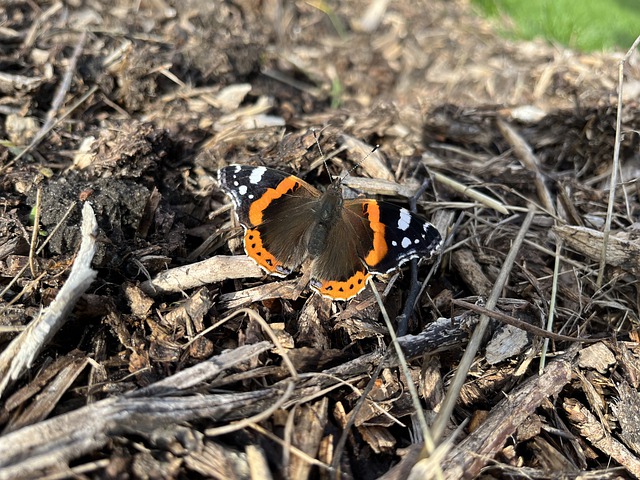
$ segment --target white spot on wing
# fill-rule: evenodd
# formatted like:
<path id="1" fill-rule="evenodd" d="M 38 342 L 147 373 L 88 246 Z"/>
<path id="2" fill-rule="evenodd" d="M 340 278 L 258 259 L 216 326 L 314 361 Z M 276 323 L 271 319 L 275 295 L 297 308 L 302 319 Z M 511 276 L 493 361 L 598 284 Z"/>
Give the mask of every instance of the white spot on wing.
<path id="1" fill-rule="evenodd" d="M 394 239 L 392 242 L 392 246 L 394 246 L 394 247 L 398 245 L 396 241 Z"/>
<path id="2" fill-rule="evenodd" d="M 239 194 L 243 196 L 247 193 L 247 186 L 245 185 L 243 185 L 238 188 L 238 190 Z"/>
<path id="3" fill-rule="evenodd" d="M 253 185 L 257 184 L 261 181 L 263 176 L 266 171 L 266 167 L 258 167 L 252 170 L 249 178 L 249 182 Z"/>
<path id="4" fill-rule="evenodd" d="M 235 168 L 234 172 L 237 173 L 239 173 L 242 167 L 240 165 L 236 165 Z M 234 177 L 235 179 L 235 176 Z"/>
<path id="5" fill-rule="evenodd" d="M 402 247 L 406 249 L 407 248 L 411 245 L 411 241 L 409 238 L 405 237 L 404 237 L 402 241 Z"/>
<path id="6" fill-rule="evenodd" d="M 400 212 L 400 218 L 399 216 L 397 227 L 402 231 L 404 231 L 408 229 L 411 221 L 411 216 L 410 212 L 406 209 L 401 207 Z"/>

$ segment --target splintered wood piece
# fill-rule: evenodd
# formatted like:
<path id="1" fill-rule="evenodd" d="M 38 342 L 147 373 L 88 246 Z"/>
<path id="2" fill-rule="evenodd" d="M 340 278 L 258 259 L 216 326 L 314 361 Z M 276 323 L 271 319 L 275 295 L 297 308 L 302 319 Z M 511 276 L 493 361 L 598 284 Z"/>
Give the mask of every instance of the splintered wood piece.
<path id="1" fill-rule="evenodd" d="M 397 196 L 407 198 L 413 198 L 422 186 L 417 182 L 408 180 L 406 183 L 401 184 L 391 180 L 387 180 L 376 178 L 359 177 L 350 175 L 345 178 L 342 184 L 359 192 L 365 192 L 370 195 L 374 195 Z"/>
<path id="2" fill-rule="evenodd" d="M 447 350 L 458 347 L 463 343 L 467 341 L 469 337 L 469 332 L 465 323 L 461 321 L 461 317 L 456 317 L 452 318 L 440 318 L 426 327 L 424 331 L 416 335 L 406 335 L 398 338 L 398 341 L 407 359 L 411 359 L 428 353 L 432 355 L 439 351 Z M 397 355 L 393 349 L 387 355 L 384 364 L 385 368 L 398 364 Z"/>
<path id="3" fill-rule="evenodd" d="M 358 431 L 362 436 L 364 441 L 371 447 L 376 454 L 385 453 L 393 453 L 393 450 L 396 445 L 396 440 L 386 427 L 375 426 L 362 426 L 357 427 Z"/>
<path id="4" fill-rule="evenodd" d="M 521 354 L 530 342 L 528 333 L 521 329 L 511 325 L 503 325 L 496 331 L 486 347 L 486 360 L 489 365 L 495 365 L 507 359 Z"/>
<path id="5" fill-rule="evenodd" d="M 271 343 L 265 341 L 251 345 L 248 345 L 236 348 L 186 369 L 135 392 L 132 392 L 128 395 L 137 396 L 150 396 L 166 394 L 173 391 L 184 390 L 209 380 L 220 375 L 222 371 L 267 351 L 272 347 Z"/>
<path id="6" fill-rule="evenodd" d="M 299 348 L 292 348 L 287 351 L 289 358 L 297 371 L 303 372 L 310 371 L 317 371 L 324 368 L 328 364 L 335 364 L 345 359 L 346 354 L 340 350 L 336 349 L 325 349 L 310 347 L 301 347 Z"/>
<path id="7" fill-rule="evenodd" d="M 635 455 L 621 443 L 611 436 L 597 418 L 583 405 L 578 400 L 571 398 L 566 398 L 563 403 L 563 407 L 573 425 L 586 440 L 598 449 L 605 455 L 612 458 L 628 470 L 630 474 L 636 478 L 640 478 L 640 459 Z"/>
<path id="8" fill-rule="evenodd" d="M 175 309 L 182 314 L 186 328 L 187 338 L 192 339 L 198 334 L 205 330 L 205 317 L 213 305 L 212 295 L 207 288 L 202 288 L 189 298 L 181 308 Z M 193 358 L 200 359 L 208 358 L 212 355 L 214 348 L 212 341 L 203 336 L 198 336 L 190 345 L 189 352 Z M 167 320 L 171 318 L 168 313 L 165 318 Z"/>
<path id="9" fill-rule="evenodd" d="M 638 420 L 638 414 L 640 411 L 640 393 L 626 382 L 622 381 L 616 387 L 619 394 L 619 401 L 612 403 L 611 408 L 619 423 L 621 430 L 620 436 L 627 446 L 633 450 L 636 454 L 640 455 L 640 426 Z"/>
<path id="10" fill-rule="evenodd" d="M 74 350 L 64 357 L 59 359 L 47 369 L 44 374 L 38 377 L 26 387 L 15 394 L 8 399 L 4 408 L 9 411 L 16 409 L 35 393 L 34 387 L 39 389 L 42 385 L 42 381 L 47 383 L 40 393 L 34 398 L 32 403 L 15 417 L 11 419 L 4 431 L 9 432 L 44 419 L 53 411 L 61 397 L 67 392 L 70 386 L 88 363 L 87 357 L 78 350 Z"/>
<path id="11" fill-rule="evenodd" d="M 256 263 L 246 255 L 238 255 L 236 256 L 216 256 L 200 262 L 175 268 L 162 272 L 153 279 L 143 282 L 139 287 L 148 295 L 155 296 L 165 293 L 174 293 L 230 279 L 249 278 L 259 278 L 265 274 Z"/>
<path id="12" fill-rule="evenodd" d="M 152 227 L 155 216 L 163 196 L 159 191 L 157 187 L 154 186 L 154 188 L 149 196 L 141 219 L 138 224 L 137 235 L 142 238 L 147 238 L 148 235 Z"/>
<path id="13" fill-rule="evenodd" d="M 403 423 L 396 417 L 406 417 L 414 412 L 414 408 L 410 401 L 410 396 L 406 391 L 406 385 L 403 384 L 393 370 L 384 368 L 381 372 L 374 384 L 366 399 L 357 411 L 353 424 L 355 427 L 367 426 L 390 427 L 393 425 L 400 425 Z M 359 392 L 352 395 L 359 400 L 361 395 Z M 353 410 L 350 414 L 350 417 L 354 414 Z"/>
<path id="14" fill-rule="evenodd" d="M 225 369 L 244 363 L 272 346 L 268 341 L 237 348 L 175 374 L 145 388 L 117 397 L 109 398 L 4 435 L 0 437 L 0 480 L 38 477 L 46 469 L 66 466 L 68 461 L 91 451 L 99 450 L 110 438 L 127 433 L 146 436 L 151 431 L 169 423 L 180 423 L 199 418 L 207 418 L 224 422 L 245 418 L 250 414 L 267 410 L 282 393 L 277 387 L 242 393 L 185 395 L 185 390 L 220 373 Z"/>
<path id="15" fill-rule="evenodd" d="M 542 418 L 538 414 L 534 414 L 530 416 L 518 427 L 516 437 L 518 442 L 524 442 L 533 438 L 534 438 L 540 434 L 542 430 L 543 424 Z"/>
<path id="16" fill-rule="evenodd" d="M 263 449 L 256 445 L 247 445 L 245 449 L 250 471 L 250 478 L 253 480 L 271 480 L 273 477 L 269 468 L 267 458 Z M 221 478 L 232 478 L 227 476 L 221 476 Z M 237 478 L 244 478 L 242 477 L 234 477 Z"/>
<path id="17" fill-rule="evenodd" d="M 4 93 L 22 90 L 22 91 L 27 92 L 37 89 L 42 83 L 46 81 L 46 76 L 27 76 L 7 73 L 5 72 L 0 72 L 0 90 Z M 7 116 L 15 117 L 19 119 L 19 115 L 16 114 Z"/>
<path id="18" fill-rule="evenodd" d="M 317 459 L 327 465 L 331 465 L 333 458 L 333 450 L 335 443 L 334 436 L 330 434 L 323 437 L 320 443 Z M 320 480 L 328 480 L 331 478 L 328 471 L 321 470 L 319 476 Z"/>
<path id="19" fill-rule="evenodd" d="M 536 463 L 541 465 L 543 471 L 552 472 L 563 472 L 564 474 L 577 473 L 579 469 L 563 452 L 559 451 L 557 447 L 551 444 L 544 438 L 540 436 L 536 436 L 527 444 L 536 460 Z"/>
<path id="20" fill-rule="evenodd" d="M 347 146 L 347 150 L 351 153 L 356 162 L 361 162 L 360 167 L 371 177 L 390 181 L 394 180 L 394 176 L 387 166 L 383 153 L 377 150 L 373 152 L 373 146 L 367 144 L 351 136 L 345 134 L 341 136 L 342 142 Z"/>
<path id="21" fill-rule="evenodd" d="M 473 253 L 470 249 L 465 248 L 461 248 L 453 251 L 451 255 L 452 264 L 463 281 L 475 295 L 485 296 L 489 295 L 493 287 L 493 283 L 486 277 L 481 267 L 477 262 Z"/>
<path id="22" fill-rule="evenodd" d="M 619 267 L 628 272 L 636 275 L 640 275 L 640 238 L 622 232 L 618 234 L 609 236 L 606 254 L 606 263 L 611 266 Z M 568 246 L 595 262 L 599 263 L 603 244 L 604 234 L 599 231 L 584 227 L 570 226 L 557 226 L 553 227 L 554 232 L 560 236 Z"/>
<path id="23" fill-rule="evenodd" d="M 444 383 L 440 369 L 441 365 L 439 357 L 435 355 L 428 355 L 425 363 L 422 368 L 420 384 L 420 395 L 423 399 L 427 410 L 432 411 L 438 406 L 444 397 Z"/>
<path id="24" fill-rule="evenodd" d="M 616 358 L 612 351 L 602 342 L 599 342 L 582 349 L 578 354 L 577 363 L 580 368 L 592 369 L 602 374 L 606 374 L 611 366 L 613 366 L 616 362 Z"/>
<path id="25" fill-rule="evenodd" d="M 143 319 L 148 315 L 154 303 L 154 301 L 150 298 L 137 286 L 128 282 L 124 286 L 124 293 L 131 311 L 134 316 Z"/>
<path id="26" fill-rule="evenodd" d="M 640 386 L 640 362 L 636 353 L 631 345 L 634 345 L 637 351 L 637 340 L 633 343 L 634 337 L 638 334 L 632 332 L 631 337 L 632 341 L 628 346 L 626 342 L 618 342 L 613 345 L 616 351 L 616 357 L 622 371 L 632 387 L 638 389 Z"/>
<path id="27" fill-rule="evenodd" d="M 90 267 L 96 251 L 96 234 L 98 226 L 94 212 L 89 203 L 85 203 L 82 210 L 81 239 L 81 244 L 70 273 L 65 283 L 49 306 L 40 313 L 19 336 L 14 339 L 0 354 L 0 397 L 8 386 L 22 376 L 30 367 L 36 357 L 65 323 L 69 314 L 79 299 L 86 291 L 97 276 L 97 272 Z"/>
<path id="28" fill-rule="evenodd" d="M 65 356 L 60 358 L 48 365 L 39 372 L 37 376 L 26 385 L 9 397 L 7 399 L 2 409 L 9 412 L 23 405 L 29 400 L 35 396 L 62 370 L 75 360 L 80 352 L 74 350 Z"/>
<path id="29" fill-rule="evenodd" d="M 151 331 L 149 338 L 149 344 L 147 350 L 148 358 L 151 363 L 156 362 L 174 362 L 178 361 L 182 352 L 182 344 L 178 342 L 176 336 L 184 336 L 184 330 L 179 330 L 175 332 L 163 327 L 152 319 L 148 318 L 145 322 Z"/>
<path id="30" fill-rule="evenodd" d="M 311 458 L 316 458 L 328 419 L 328 397 L 323 397 L 320 401 L 297 408 L 292 441 L 292 445 L 307 454 Z M 307 460 L 297 455 L 291 455 L 288 470 L 289 473 L 288 477 L 292 479 L 301 478 L 309 478 L 309 474 L 312 466 Z"/>
<path id="31" fill-rule="evenodd" d="M 505 121 L 498 119 L 497 125 L 505 139 L 510 143 L 513 148 L 516 155 L 523 166 L 534 174 L 534 181 L 540 203 L 550 214 L 555 214 L 555 211 L 553 198 L 548 188 L 545 175 L 541 172 L 541 162 L 535 154 L 529 144 Z"/>
<path id="32" fill-rule="evenodd" d="M 549 365 L 540 377 L 532 377 L 512 392 L 492 409 L 486 421 L 472 433 L 449 452 L 442 465 L 445 479 L 472 478 L 479 474 L 481 470 L 500 450 L 508 438 L 516 432 L 518 426 L 522 424 L 546 398 L 558 394 L 571 379 L 571 363 L 565 360 L 557 360 Z"/>
<path id="33" fill-rule="evenodd" d="M 319 295 L 312 295 L 306 301 L 298 320 L 295 338 L 299 341 L 304 341 L 304 344 L 312 346 L 319 349 L 330 349 L 330 344 L 325 326 L 328 325 L 331 311 L 332 300 Z"/>
<path id="34" fill-rule="evenodd" d="M 216 303 L 217 308 L 221 310 L 228 310 L 238 308 L 249 305 L 253 303 L 268 300 L 281 298 L 282 299 L 294 300 L 298 297 L 295 289 L 298 284 L 296 279 L 284 281 L 275 281 L 243 290 L 226 294 L 220 295 Z"/>
<path id="35" fill-rule="evenodd" d="M 340 329 L 345 331 L 351 341 L 355 341 L 375 337 L 382 338 L 387 332 L 386 327 L 382 324 L 374 320 L 375 321 L 362 320 L 356 317 L 345 317 L 341 314 L 335 322 L 334 325 L 334 330 Z"/>
<path id="36" fill-rule="evenodd" d="M 205 329 L 205 317 L 213 305 L 213 300 L 212 295 L 207 288 L 203 287 L 192 294 L 189 298 L 174 309 L 167 312 L 158 319 L 158 326 L 165 330 L 168 336 L 165 340 L 169 341 L 171 350 L 182 339 L 192 340 L 199 333 Z M 205 358 L 210 356 L 213 348 L 210 341 L 204 337 L 198 337 L 195 342 L 190 345 L 190 350 L 192 354 L 196 354 L 198 358 Z M 151 327 L 151 320 L 147 318 L 146 320 Z M 156 329 L 157 334 L 161 332 Z M 209 352 L 208 356 L 205 352 Z"/>
<path id="37" fill-rule="evenodd" d="M 217 443 L 213 442 L 207 441 L 201 450 L 195 451 L 191 451 L 184 459 L 186 468 L 199 474 L 206 478 L 249 478 L 250 467 L 248 461 L 248 455 Z"/>

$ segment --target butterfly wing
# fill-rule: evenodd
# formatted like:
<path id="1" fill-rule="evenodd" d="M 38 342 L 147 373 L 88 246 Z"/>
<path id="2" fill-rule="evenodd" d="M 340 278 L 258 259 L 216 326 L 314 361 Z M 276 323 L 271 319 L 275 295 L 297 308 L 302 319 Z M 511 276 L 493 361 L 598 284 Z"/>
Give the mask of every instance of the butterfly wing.
<path id="1" fill-rule="evenodd" d="M 218 177 L 220 185 L 229 195 L 233 202 L 238 220 L 245 229 L 244 244 L 246 253 L 270 274 L 285 276 L 302 263 L 307 254 L 306 246 L 309 233 L 314 223 L 312 212 L 314 204 L 320 196 L 320 192 L 299 178 L 276 170 L 263 167 L 232 165 L 219 170 Z"/>
<path id="2" fill-rule="evenodd" d="M 430 257 L 439 250 L 442 244 L 442 238 L 434 226 L 405 209 L 392 204 L 365 199 L 344 201 L 341 218 L 334 226 L 329 237 L 324 251 L 313 261 L 311 286 L 324 295 L 334 299 L 345 300 L 352 298 L 363 290 L 370 274 L 385 274 L 412 258 Z"/>
<path id="3" fill-rule="evenodd" d="M 321 254 L 314 259 L 312 266 L 310 286 L 322 294 L 335 300 L 348 300 L 356 295 L 365 288 L 369 273 L 362 259 L 373 249 L 373 236 L 368 219 L 358 211 L 342 207 L 339 220 L 333 225 L 330 235 L 326 239 L 326 244 Z"/>
<path id="4" fill-rule="evenodd" d="M 379 274 L 388 273 L 412 258 L 430 257 L 439 251 L 442 245 L 442 237 L 436 228 L 430 223 L 406 209 L 390 203 L 359 199 L 345 202 L 345 209 L 352 211 L 358 216 L 364 217 L 368 222 L 371 235 L 370 241 L 371 247 L 367 253 L 362 258 L 370 273 Z"/>

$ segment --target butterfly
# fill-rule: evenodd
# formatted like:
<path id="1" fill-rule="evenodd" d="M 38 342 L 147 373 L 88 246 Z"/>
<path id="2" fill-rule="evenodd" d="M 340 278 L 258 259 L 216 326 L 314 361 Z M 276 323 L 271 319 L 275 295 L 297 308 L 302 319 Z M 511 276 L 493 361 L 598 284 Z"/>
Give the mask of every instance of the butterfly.
<path id="1" fill-rule="evenodd" d="M 344 199 L 342 193 L 341 179 L 334 181 L 322 192 L 296 176 L 263 166 L 231 165 L 218 170 L 218 184 L 231 197 L 238 221 L 244 227 L 244 250 L 268 274 L 285 277 L 305 262 L 309 262 L 310 274 L 309 287 L 334 300 L 348 300 L 363 290 L 370 275 L 388 273 L 412 258 L 431 257 L 440 250 L 443 242 L 440 233 L 433 225 L 406 209 L 373 199 Z"/>

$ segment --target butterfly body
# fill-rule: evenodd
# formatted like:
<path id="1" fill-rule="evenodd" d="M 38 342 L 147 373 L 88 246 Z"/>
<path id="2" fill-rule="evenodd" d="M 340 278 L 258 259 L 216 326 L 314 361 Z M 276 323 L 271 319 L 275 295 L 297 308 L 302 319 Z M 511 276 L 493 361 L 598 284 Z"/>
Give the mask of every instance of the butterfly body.
<path id="1" fill-rule="evenodd" d="M 347 300 L 363 290 L 370 274 L 386 274 L 411 258 L 431 256 L 439 250 L 442 242 L 441 236 L 435 227 L 407 210 L 391 204 L 371 199 L 343 199 L 340 181 L 333 182 L 323 193 L 296 176 L 264 167 L 233 165 L 218 170 L 219 184 L 232 199 L 237 217 L 244 230 L 244 250 L 267 273 L 285 277 L 304 262 L 310 262 L 311 287 L 322 294 L 336 300 Z"/>

